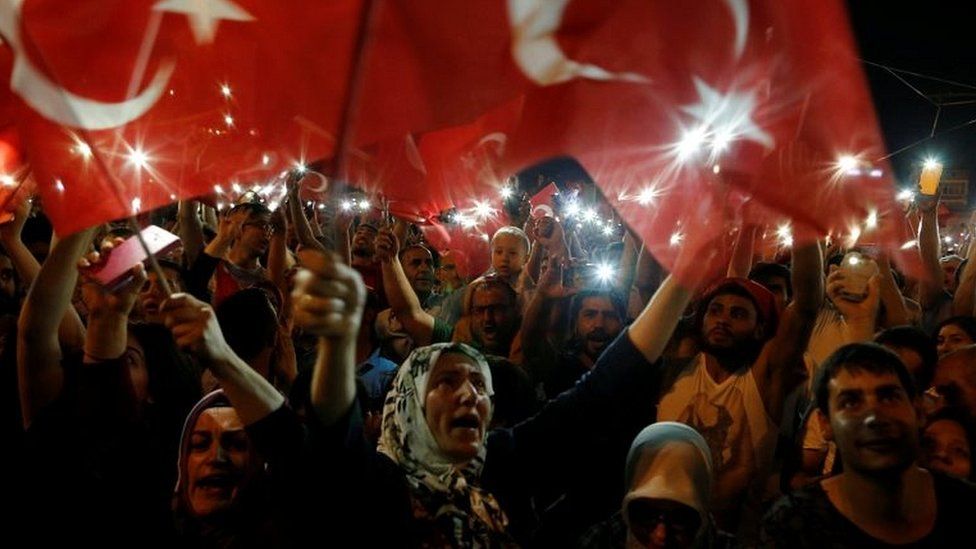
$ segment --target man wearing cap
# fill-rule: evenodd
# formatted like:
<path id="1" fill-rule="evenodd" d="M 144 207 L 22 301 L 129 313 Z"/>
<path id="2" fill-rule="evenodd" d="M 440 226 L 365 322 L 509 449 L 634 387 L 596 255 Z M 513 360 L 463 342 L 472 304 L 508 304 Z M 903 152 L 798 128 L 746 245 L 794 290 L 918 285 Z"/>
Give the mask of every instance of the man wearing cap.
<path id="1" fill-rule="evenodd" d="M 657 421 L 677 421 L 694 427 L 708 443 L 714 461 L 715 483 L 712 492 L 713 508 L 720 525 L 731 529 L 740 523 L 740 515 L 749 493 L 768 470 L 773 456 L 784 398 L 806 375 L 803 354 L 822 299 L 821 255 L 815 245 L 795 250 L 792 274 L 794 301 L 779 314 L 773 294 L 757 283 L 741 278 L 725 278 L 707 288 L 699 301 L 694 323 L 701 352 L 688 361 L 664 366 L 664 381 L 657 411 Z"/>

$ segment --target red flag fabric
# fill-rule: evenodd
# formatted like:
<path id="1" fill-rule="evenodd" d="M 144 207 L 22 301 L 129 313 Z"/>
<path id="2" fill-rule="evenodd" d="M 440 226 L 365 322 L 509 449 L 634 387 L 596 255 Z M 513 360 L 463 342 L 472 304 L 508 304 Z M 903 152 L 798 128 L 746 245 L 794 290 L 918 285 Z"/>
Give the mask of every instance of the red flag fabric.
<path id="1" fill-rule="evenodd" d="M 424 219 L 450 205 L 462 212 L 486 193 L 484 174 L 500 179 L 515 170 L 556 155 L 575 156 L 660 261 L 674 269 L 679 251 L 690 250 L 690 258 L 724 240 L 731 220 L 747 214 L 751 223 L 792 225 L 797 232 L 854 236 L 873 232 L 872 239 L 897 250 L 906 235 L 887 229 L 896 213 L 889 166 L 881 161 L 883 145 L 840 0 L 784 2 L 769 0 L 703 0 L 693 3 L 577 0 L 442 3 L 431 0 L 260 3 L 256 0 L 185 0 L 9 1 L 0 3 L 0 28 L 16 57 L 12 79 L 25 146 L 35 161 L 39 187 L 57 229 L 63 233 L 185 196 L 210 192 L 215 184 L 266 179 L 306 159 L 332 155 L 350 90 L 355 89 L 347 139 L 367 155 L 379 180 L 363 182 L 395 197 L 390 206 Z M 360 72 L 351 76 L 361 21 L 369 32 Z"/>
<path id="2" fill-rule="evenodd" d="M 0 1 L 0 29 L 15 58 L 11 79 L 17 121 L 48 213 L 57 231 L 65 233 L 169 203 L 178 198 L 207 194 L 217 185 L 228 187 L 235 182 L 263 182 L 306 159 L 330 155 L 334 147 L 361 9 L 360 1 L 267 3 L 254 0 L 102 0 L 95 2 L 35 1 Z"/>
<path id="3" fill-rule="evenodd" d="M 713 257 L 715 266 L 725 264 L 729 231 L 746 223 L 781 228 L 799 243 L 827 233 L 853 244 L 861 237 L 884 244 L 897 257 L 906 239 L 888 164 L 882 160 L 884 146 L 841 1 L 704 0 L 692 3 L 582 0 L 546 2 L 528 0 L 507 2 L 503 20 L 482 3 L 475 3 L 482 19 L 478 34 L 464 44 L 456 44 L 451 22 L 467 21 L 453 10 L 432 10 L 419 16 L 420 25 L 401 24 L 388 47 L 416 46 L 395 52 L 410 75 L 424 74 L 423 87 L 410 80 L 407 93 L 445 104 L 445 120 L 425 112 L 403 125 L 421 129 L 463 116 L 458 104 L 477 109 L 496 102 L 481 118 L 499 116 L 514 93 L 522 93 L 518 110 L 501 131 L 471 124 L 460 126 L 460 148 L 440 130 L 418 138 L 425 168 L 422 184 L 413 181 L 407 203 L 458 204 L 458 193 L 447 192 L 479 169 L 458 161 L 472 145 L 489 136 L 504 145 L 498 178 L 541 160 L 566 155 L 576 158 L 657 259 L 682 276 L 678 255 L 689 258 L 691 270 L 700 274 L 703 257 Z M 452 45 L 449 64 L 439 67 L 424 47 L 441 40 Z M 458 55 L 467 56 L 469 68 L 456 76 L 444 67 L 456 67 Z M 383 52 L 385 34 L 374 38 L 371 52 Z M 498 79 L 484 79 L 483 67 L 495 67 Z M 414 8 L 396 5 L 401 15 Z M 506 25 L 507 35 L 492 27 Z M 453 169 L 432 168 L 442 162 Z M 383 20 L 395 27 L 396 17 Z"/>
<path id="4" fill-rule="evenodd" d="M 727 255 L 727 246 L 718 246 L 735 220 L 772 225 L 791 225 L 798 234 L 843 234 L 853 241 L 863 234 L 897 252 L 907 236 L 901 232 L 890 167 L 883 161 L 884 146 L 841 3 L 828 1 L 651 3 L 625 0 L 598 11 L 595 3 L 573 2 L 563 17 L 563 28 L 588 30 L 564 36 L 564 49 L 580 60 L 647 75 L 649 83 L 575 81 L 529 93 L 521 123 L 508 148 L 510 167 L 517 168 L 541 158 L 569 154 L 581 162 L 623 218 L 643 237 L 648 248 L 668 267 L 676 268 L 680 253 L 692 258 Z M 698 272 L 700 264 L 693 260 L 687 268 Z"/>
<path id="5" fill-rule="evenodd" d="M 532 197 L 529 201 L 532 207 L 532 214 L 539 217 L 547 215 L 555 218 L 555 213 L 553 199 L 558 192 L 558 188 L 555 183 L 551 182 Z"/>

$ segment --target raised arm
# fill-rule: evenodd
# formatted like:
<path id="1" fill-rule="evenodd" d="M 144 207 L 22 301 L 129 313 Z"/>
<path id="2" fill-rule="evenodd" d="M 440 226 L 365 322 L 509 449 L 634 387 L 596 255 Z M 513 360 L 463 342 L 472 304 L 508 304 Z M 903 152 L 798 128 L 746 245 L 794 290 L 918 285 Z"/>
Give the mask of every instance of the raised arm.
<path id="1" fill-rule="evenodd" d="M 224 338 L 212 307 L 187 294 L 179 293 L 173 295 L 162 304 L 161 309 L 165 324 L 171 331 L 178 346 L 193 353 L 213 374 L 245 425 L 251 425 L 268 416 L 284 404 L 284 397 L 265 379 L 232 351 Z"/>
<path id="2" fill-rule="evenodd" d="M 302 247 L 314 249 L 325 252 L 325 248 L 316 238 L 311 225 L 304 213 L 299 195 L 299 183 L 289 186 L 287 205 L 297 238 Z"/>
<path id="3" fill-rule="evenodd" d="M 635 273 L 639 250 L 637 246 L 639 242 L 629 230 L 625 230 L 622 241 L 623 243 L 623 250 L 618 263 L 617 270 L 617 274 L 614 282 L 614 286 L 621 295 L 627 296 L 635 279 Z"/>
<path id="4" fill-rule="evenodd" d="M 816 242 L 794 248 L 792 270 L 793 300 L 783 313 L 775 336 L 767 343 L 759 360 L 753 368 L 753 373 L 766 400 L 767 410 L 775 417 L 787 392 L 807 376 L 803 356 L 824 298 L 824 284 L 821 251 Z"/>
<path id="5" fill-rule="evenodd" d="M 94 280 L 84 277 L 82 281 L 82 296 L 89 311 L 88 324 L 84 347 L 86 363 L 108 361 L 121 357 L 126 351 L 128 336 L 128 319 L 140 291 L 147 278 L 144 266 L 140 264 L 133 268 L 130 279 L 118 288 L 110 291 Z M 78 262 L 80 268 L 97 265 L 103 256 L 111 250 L 112 246 L 120 244 L 122 240 L 118 239 L 113 243 L 102 247 L 101 252 L 92 252 Z"/>
<path id="6" fill-rule="evenodd" d="M 660 286 L 644 309 L 627 329 L 627 335 L 632 343 L 648 362 L 653 363 L 660 358 L 681 318 L 684 311 L 691 299 L 692 292 L 681 285 L 670 274 Z"/>
<path id="7" fill-rule="evenodd" d="M 750 226 L 741 228 L 736 237 L 733 247 L 732 254 L 727 273 L 729 277 L 739 277 L 743 278 L 747 277 L 752 267 L 753 263 L 756 234 L 759 228 L 758 226 Z"/>
<path id="8" fill-rule="evenodd" d="M 966 255 L 966 260 L 961 273 L 959 273 L 959 284 L 954 295 L 953 304 L 953 315 L 973 315 L 976 307 L 976 237 L 973 233 L 976 228 L 976 214 L 975 212 L 969 222 L 970 230 L 970 239 Z"/>
<path id="9" fill-rule="evenodd" d="M 660 285 L 663 279 L 663 269 L 653 256 L 646 249 L 642 243 L 638 256 L 637 265 L 633 285 L 639 292 L 642 302 L 646 304 Z"/>
<path id="10" fill-rule="evenodd" d="M 909 323 L 909 315 L 905 301 L 894 277 L 889 258 L 885 253 L 878 258 L 879 274 L 879 283 L 880 299 L 885 311 L 884 320 L 884 327 L 891 327 L 904 325 Z"/>
<path id="11" fill-rule="evenodd" d="M 578 291 L 574 288 L 562 286 L 562 262 L 558 256 L 552 256 L 548 259 L 546 272 L 541 275 L 537 289 L 533 294 L 524 312 L 518 337 L 521 344 L 522 366 L 527 367 L 549 366 L 545 361 L 530 360 L 531 358 L 545 356 L 545 347 L 552 344 L 553 328 L 550 324 L 551 312 L 555 303 L 561 299 L 570 297 Z M 546 371 L 526 371 L 535 382 L 540 382 L 550 373 Z"/>
<path id="12" fill-rule="evenodd" d="M 69 309 L 78 274 L 76 263 L 87 250 L 96 229 L 90 228 L 61 239 L 53 244 L 47 259 L 40 269 L 28 294 L 19 318 L 17 359 L 19 388 L 23 420 L 26 429 L 36 413 L 57 398 L 63 387 L 62 356 L 58 341 L 58 326 Z"/>
<path id="13" fill-rule="evenodd" d="M 10 259 L 23 287 L 30 288 L 40 269 L 40 264 L 24 244 L 21 237 L 22 231 L 30 212 L 30 201 L 24 200 L 14 211 L 14 219 L 0 226 L 0 240 Z M 58 338 L 63 348 L 75 350 L 81 349 L 84 343 L 85 333 L 85 327 L 74 307 L 69 306 L 64 315 L 58 329 Z"/>
<path id="14" fill-rule="evenodd" d="M 183 244 L 183 251 L 186 262 L 186 265 L 192 265 L 201 251 L 205 246 L 205 242 L 202 221 L 198 213 L 199 207 L 199 202 L 192 200 L 183 200 L 178 203 L 178 208 L 177 212 L 179 232 L 177 233 Z"/>
<path id="15" fill-rule="evenodd" d="M 269 245 L 268 254 L 268 263 L 267 267 L 270 280 L 283 294 L 287 292 L 287 283 L 285 279 L 285 271 L 287 270 L 290 257 L 287 248 L 287 224 L 284 213 L 284 208 L 280 207 L 272 212 L 271 221 L 274 228 L 274 232 Z"/>
<path id="16" fill-rule="evenodd" d="M 359 274 L 333 254 L 308 251 L 299 254 L 304 268 L 297 273 L 293 297 L 295 325 L 318 337 L 318 349 L 310 389 L 312 406 L 320 422 L 326 426 L 331 426 L 349 411 L 355 400 L 356 391 L 355 376 L 355 349 L 366 297 L 365 287 Z"/>
<path id="17" fill-rule="evenodd" d="M 392 311 L 402 324 L 405 331 L 414 341 L 417 346 L 424 346 L 431 343 L 433 335 L 435 320 L 433 316 L 423 310 L 418 297 L 410 285 L 398 256 L 399 250 L 399 241 L 392 231 L 386 228 L 379 231 L 375 241 L 376 255 L 381 267 L 384 291 Z"/>
<path id="18" fill-rule="evenodd" d="M 937 306 L 945 290 L 943 281 L 944 277 L 940 262 L 940 253 L 941 247 L 939 235 L 937 212 L 939 202 L 937 198 L 923 198 L 920 194 L 918 198 L 921 217 L 919 229 L 919 249 L 924 272 L 922 277 L 919 281 L 919 301 L 924 311 Z"/>

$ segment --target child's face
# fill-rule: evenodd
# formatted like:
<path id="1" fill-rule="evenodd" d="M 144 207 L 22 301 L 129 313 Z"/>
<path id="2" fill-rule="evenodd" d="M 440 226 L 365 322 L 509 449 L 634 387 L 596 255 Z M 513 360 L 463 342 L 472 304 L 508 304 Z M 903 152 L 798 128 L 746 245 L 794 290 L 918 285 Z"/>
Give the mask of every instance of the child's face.
<path id="1" fill-rule="evenodd" d="M 520 273 L 526 258 L 526 252 L 523 240 L 514 235 L 503 234 L 497 236 L 493 241 L 491 246 L 492 262 L 492 266 L 498 274 L 504 277 L 509 277 Z"/>

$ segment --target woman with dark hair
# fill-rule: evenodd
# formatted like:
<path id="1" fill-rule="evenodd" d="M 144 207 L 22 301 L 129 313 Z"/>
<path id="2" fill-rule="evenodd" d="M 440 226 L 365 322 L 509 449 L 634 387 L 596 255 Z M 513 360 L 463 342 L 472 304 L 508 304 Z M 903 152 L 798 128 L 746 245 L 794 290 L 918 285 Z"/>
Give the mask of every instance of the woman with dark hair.
<path id="1" fill-rule="evenodd" d="M 976 318 L 969 316 L 956 316 L 946 319 L 940 323 L 935 331 L 934 338 L 936 342 L 938 354 L 941 357 L 957 349 L 976 343 Z"/>

